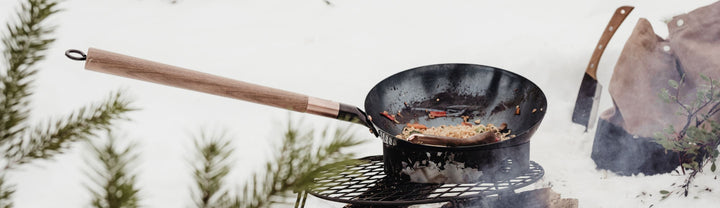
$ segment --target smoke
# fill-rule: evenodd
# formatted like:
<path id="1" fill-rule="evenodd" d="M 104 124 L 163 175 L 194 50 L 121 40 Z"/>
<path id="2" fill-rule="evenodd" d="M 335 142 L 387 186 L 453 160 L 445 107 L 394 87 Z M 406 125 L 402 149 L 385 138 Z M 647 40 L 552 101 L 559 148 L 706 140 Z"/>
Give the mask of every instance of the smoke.
<path id="1" fill-rule="evenodd" d="M 449 203 L 441 207 L 443 208 L 468 207 L 480 207 L 484 208 L 497 207 L 578 207 L 579 203 L 577 199 L 572 199 L 562 198 L 561 195 L 548 188 L 534 190 L 517 193 L 507 193 L 489 196 L 479 199 L 468 200 L 459 202 L 457 204 Z"/>

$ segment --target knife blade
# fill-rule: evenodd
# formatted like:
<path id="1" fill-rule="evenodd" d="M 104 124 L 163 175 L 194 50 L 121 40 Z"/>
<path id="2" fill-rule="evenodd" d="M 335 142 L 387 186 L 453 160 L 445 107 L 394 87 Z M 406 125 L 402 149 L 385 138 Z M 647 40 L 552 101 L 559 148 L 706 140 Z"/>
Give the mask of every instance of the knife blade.
<path id="1" fill-rule="evenodd" d="M 588 128 L 592 128 L 594 123 L 602 90 L 602 86 L 598 83 L 597 74 L 598 63 L 607 45 L 619 26 L 634 8 L 631 6 L 623 6 L 616 9 L 610 21 L 604 31 L 598 43 L 595 48 L 585 72 L 580 86 L 572 116 L 572 122 L 585 126 L 585 132 L 587 132 Z"/>

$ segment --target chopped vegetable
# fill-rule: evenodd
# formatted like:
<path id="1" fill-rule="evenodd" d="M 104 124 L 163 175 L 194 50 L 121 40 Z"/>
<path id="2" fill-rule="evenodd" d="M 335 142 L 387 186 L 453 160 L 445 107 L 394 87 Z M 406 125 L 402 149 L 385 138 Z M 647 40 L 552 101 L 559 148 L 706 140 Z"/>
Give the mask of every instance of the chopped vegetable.
<path id="1" fill-rule="evenodd" d="M 479 124 L 482 122 L 480 121 L 482 120 L 478 119 L 474 121 L 475 124 Z"/>
<path id="2" fill-rule="evenodd" d="M 414 123 L 409 123 L 405 126 L 410 127 L 417 129 L 427 129 L 427 126 L 423 125 L 424 124 Z"/>
<path id="3" fill-rule="evenodd" d="M 516 107 L 515 115 L 520 115 L 520 108 L 518 104 Z"/>
<path id="4" fill-rule="evenodd" d="M 444 111 L 431 111 L 430 110 L 429 115 L 430 118 L 445 117 L 447 116 L 447 113 Z"/>
<path id="5" fill-rule="evenodd" d="M 387 111 L 384 111 L 380 113 L 382 115 L 394 122 L 397 123 L 399 123 L 399 121 L 397 121 L 394 115 L 390 115 Z"/>
<path id="6" fill-rule="evenodd" d="M 473 126 L 473 125 L 467 122 L 462 122 L 461 124 L 465 126 Z"/>

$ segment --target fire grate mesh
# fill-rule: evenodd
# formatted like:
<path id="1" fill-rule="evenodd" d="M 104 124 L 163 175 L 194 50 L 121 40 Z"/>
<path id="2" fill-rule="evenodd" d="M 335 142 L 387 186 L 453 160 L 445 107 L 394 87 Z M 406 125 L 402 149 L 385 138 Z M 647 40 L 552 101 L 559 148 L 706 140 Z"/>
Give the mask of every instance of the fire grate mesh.
<path id="1" fill-rule="evenodd" d="M 321 176 L 314 179 L 314 184 L 306 191 L 315 196 L 326 200 L 359 205 L 406 205 L 445 202 L 455 202 L 464 199 L 475 198 L 508 192 L 534 183 L 544 175 L 544 169 L 532 160 L 528 171 L 518 176 L 510 179 L 494 181 L 486 181 L 468 184 L 426 184 L 406 182 L 394 182 L 387 179 L 384 170 L 382 156 L 371 156 L 360 159 L 368 162 L 366 163 L 346 167 L 338 173 L 332 170 L 324 172 Z"/>

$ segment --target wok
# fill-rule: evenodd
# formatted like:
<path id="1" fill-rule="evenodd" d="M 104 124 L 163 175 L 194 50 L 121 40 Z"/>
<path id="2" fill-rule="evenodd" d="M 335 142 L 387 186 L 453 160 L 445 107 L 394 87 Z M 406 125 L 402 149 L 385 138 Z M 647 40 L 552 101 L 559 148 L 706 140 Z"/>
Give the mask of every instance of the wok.
<path id="1" fill-rule="evenodd" d="M 230 79 L 97 49 L 89 48 L 87 55 L 77 50 L 69 50 L 65 53 L 70 59 L 85 60 L 86 69 L 208 93 L 291 110 L 344 120 L 364 125 L 383 141 L 385 171 L 390 179 L 432 183 L 470 183 L 482 180 L 512 177 L 521 173 L 529 167 L 529 139 L 538 128 L 545 113 L 547 102 L 544 94 L 539 87 L 524 77 L 502 69 L 487 66 L 470 64 L 438 64 L 418 67 L 400 72 L 383 80 L 371 89 L 365 98 L 365 111 L 355 106 Z M 515 138 L 495 143 L 478 145 L 449 147 L 417 144 L 396 138 L 407 122 L 418 122 L 429 126 L 456 125 L 463 121 L 462 116 L 469 116 L 471 120 L 479 119 L 484 124 L 507 124 Z M 380 115 L 384 111 L 404 114 L 396 118 L 402 122 L 396 123 Z M 426 110 L 445 111 L 449 116 L 429 119 Z"/>

